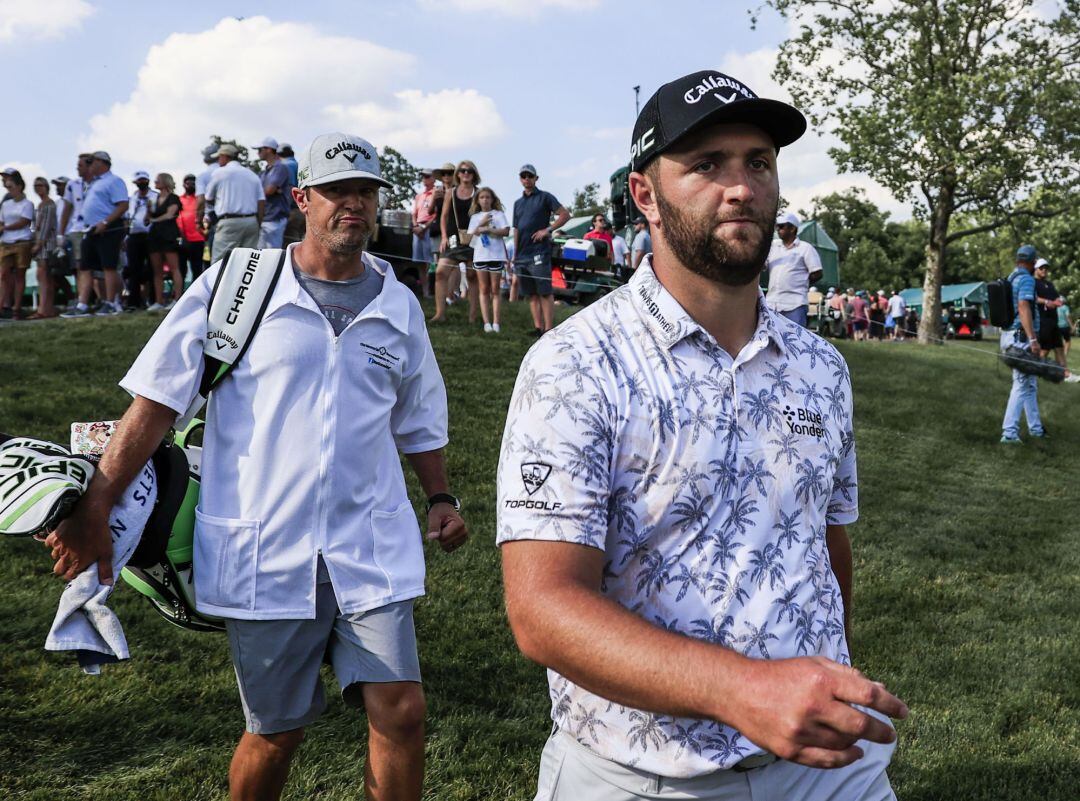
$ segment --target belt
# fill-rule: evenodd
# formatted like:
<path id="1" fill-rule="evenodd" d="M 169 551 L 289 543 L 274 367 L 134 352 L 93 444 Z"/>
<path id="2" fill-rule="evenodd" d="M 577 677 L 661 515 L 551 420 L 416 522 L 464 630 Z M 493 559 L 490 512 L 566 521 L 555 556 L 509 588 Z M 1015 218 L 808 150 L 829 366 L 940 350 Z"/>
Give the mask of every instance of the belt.
<path id="1" fill-rule="evenodd" d="M 729 769 L 738 773 L 751 771 L 760 768 L 765 767 L 778 761 L 778 757 L 770 753 L 762 753 L 747 757 Z"/>
<path id="2" fill-rule="evenodd" d="M 218 219 L 228 219 L 249 218 L 257 216 L 254 212 L 249 214 L 222 214 L 218 215 Z"/>

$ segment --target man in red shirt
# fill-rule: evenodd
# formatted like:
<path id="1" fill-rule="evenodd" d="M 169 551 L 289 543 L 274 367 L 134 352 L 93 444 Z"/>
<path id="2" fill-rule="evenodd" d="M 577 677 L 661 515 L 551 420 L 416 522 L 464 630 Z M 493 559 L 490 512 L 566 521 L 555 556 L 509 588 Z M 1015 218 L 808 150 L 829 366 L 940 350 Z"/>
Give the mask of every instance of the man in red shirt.
<path id="1" fill-rule="evenodd" d="M 604 241 L 607 245 L 607 251 L 606 258 L 610 263 L 613 259 L 613 251 L 614 247 L 612 234 L 606 229 L 607 221 L 603 214 L 596 214 L 592 221 L 593 229 L 588 232 L 584 235 L 584 239 L 588 240 L 593 239 Z"/>
<path id="2" fill-rule="evenodd" d="M 203 256 L 205 248 L 205 236 L 198 213 L 198 197 L 196 193 L 196 176 L 188 173 L 183 180 L 184 193 L 180 196 L 181 208 L 177 220 L 182 239 L 179 255 L 180 273 L 189 277 L 192 282 L 200 275 L 204 268 Z"/>

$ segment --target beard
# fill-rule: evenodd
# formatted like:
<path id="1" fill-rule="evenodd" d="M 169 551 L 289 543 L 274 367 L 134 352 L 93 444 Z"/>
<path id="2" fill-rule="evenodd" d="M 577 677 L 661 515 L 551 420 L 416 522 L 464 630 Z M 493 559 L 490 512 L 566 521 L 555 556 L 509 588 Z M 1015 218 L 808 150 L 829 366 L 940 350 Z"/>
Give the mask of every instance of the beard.
<path id="1" fill-rule="evenodd" d="M 313 227 L 311 232 L 324 248 L 335 255 L 348 256 L 360 253 L 367 247 L 371 234 L 370 229 L 366 230 L 362 238 L 358 238 L 342 229 L 328 229 L 318 230 Z"/>
<path id="2" fill-rule="evenodd" d="M 732 287 L 744 286 L 758 279 L 764 267 L 770 248 L 776 209 L 767 218 L 745 211 L 735 215 L 729 215 L 727 219 L 748 218 L 755 224 L 750 232 L 739 230 L 726 240 L 715 230 L 724 219 L 697 217 L 668 202 L 656 186 L 657 204 L 661 215 L 665 241 L 682 264 L 691 271 L 713 282 Z"/>

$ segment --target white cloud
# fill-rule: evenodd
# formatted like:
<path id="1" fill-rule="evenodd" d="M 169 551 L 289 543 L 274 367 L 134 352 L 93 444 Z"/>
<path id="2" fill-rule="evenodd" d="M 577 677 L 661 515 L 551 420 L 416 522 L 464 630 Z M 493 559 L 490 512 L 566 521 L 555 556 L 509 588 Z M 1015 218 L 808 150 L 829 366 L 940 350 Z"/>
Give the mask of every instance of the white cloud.
<path id="1" fill-rule="evenodd" d="M 84 20 L 95 12 L 94 6 L 84 0 L 0 0 L 0 42 L 47 39 L 59 37 L 70 30 L 79 28 Z"/>
<path id="2" fill-rule="evenodd" d="M 469 13 L 493 13 L 507 16 L 536 18 L 547 9 L 552 8 L 579 12 L 598 8 L 605 0 L 421 0 L 421 6 L 430 11 L 443 10 L 452 10 Z"/>
<path id="3" fill-rule="evenodd" d="M 471 89 L 423 91 L 406 88 L 418 66 L 414 55 L 355 38 L 323 33 L 311 25 L 254 17 L 241 20 L 226 18 L 209 30 L 192 34 L 174 34 L 150 48 L 130 97 L 91 119 L 88 131 L 78 140 L 81 149 L 109 149 L 121 174 L 138 168 L 186 171 L 198 164 L 198 152 L 213 133 L 251 145 L 268 135 L 299 147 L 318 134 L 342 126 L 380 146 L 389 145 L 401 150 L 467 145 L 503 135 L 505 128 L 493 101 Z"/>
<path id="4" fill-rule="evenodd" d="M 324 110 L 327 119 L 341 129 L 361 131 L 373 140 L 390 143 L 397 149 L 430 150 L 444 148 L 457 148 L 495 140 L 506 133 L 506 127 L 492 99 L 473 90 L 449 89 L 425 94 L 418 90 L 406 90 L 395 93 L 393 105 L 368 102 L 350 105 L 330 104 Z"/>

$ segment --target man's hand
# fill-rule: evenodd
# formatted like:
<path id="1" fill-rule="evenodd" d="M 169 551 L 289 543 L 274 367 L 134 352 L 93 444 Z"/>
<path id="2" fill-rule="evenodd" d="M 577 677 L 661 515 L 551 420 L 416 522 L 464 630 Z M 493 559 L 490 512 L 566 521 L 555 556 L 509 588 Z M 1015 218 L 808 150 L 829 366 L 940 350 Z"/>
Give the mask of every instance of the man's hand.
<path id="1" fill-rule="evenodd" d="M 531 238 L 533 242 L 538 243 L 543 241 L 550 236 L 550 228 L 545 228 L 534 232 Z"/>
<path id="2" fill-rule="evenodd" d="M 428 511 L 427 540 L 437 540 L 444 551 L 449 552 L 455 550 L 466 542 L 469 535 L 464 521 L 453 505 L 446 503 L 437 503 Z"/>
<path id="3" fill-rule="evenodd" d="M 886 723 L 856 708 L 854 703 L 894 718 L 906 718 L 908 711 L 906 705 L 887 691 L 882 684 L 868 679 L 857 670 L 821 657 L 804 657 L 779 660 L 751 660 L 745 679 L 745 691 L 736 698 L 725 699 L 725 721 L 753 742 L 782 759 L 817 768 L 839 768 L 854 762 L 864 754 L 855 743 L 860 739 L 889 744 L 897 738 L 894 729 Z"/>
<path id="4" fill-rule="evenodd" d="M 1043 356 L 1043 352 L 1041 348 L 1036 339 L 1037 338 L 1032 337 L 1029 342 L 1029 349 L 1033 356 L 1037 358 L 1041 358 Z"/>
<path id="5" fill-rule="evenodd" d="M 84 496 L 72 512 L 43 542 L 51 549 L 51 556 L 54 561 L 53 573 L 68 582 L 96 561 L 98 565 L 98 579 L 101 584 L 109 585 L 113 583 L 112 559 L 113 549 L 112 537 L 108 524 L 110 508 L 95 503 Z"/>
<path id="6" fill-rule="evenodd" d="M 92 229 L 94 233 L 99 235 L 106 231 L 107 226 L 104 221 L 95 225 Z"/>

